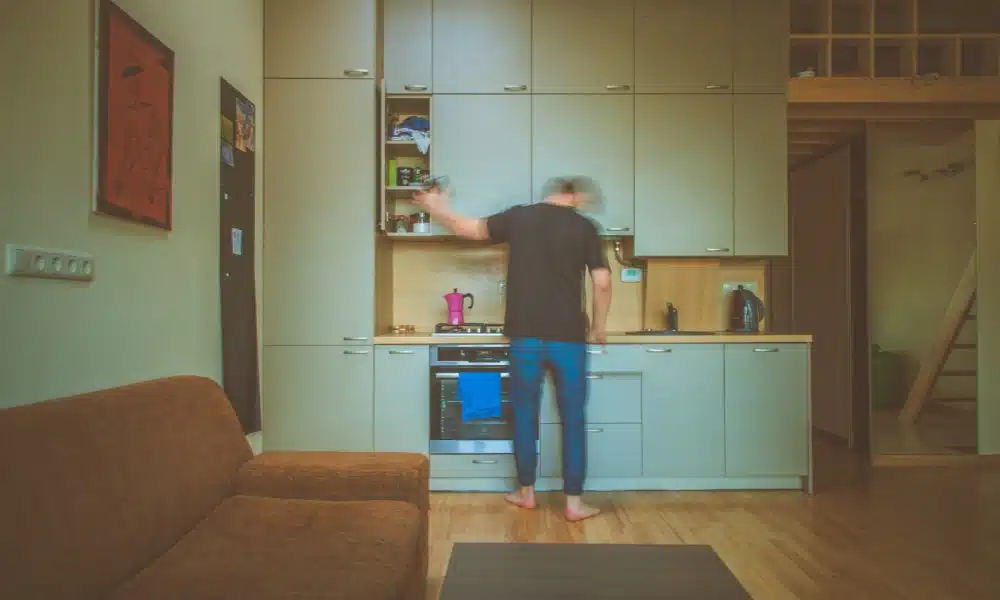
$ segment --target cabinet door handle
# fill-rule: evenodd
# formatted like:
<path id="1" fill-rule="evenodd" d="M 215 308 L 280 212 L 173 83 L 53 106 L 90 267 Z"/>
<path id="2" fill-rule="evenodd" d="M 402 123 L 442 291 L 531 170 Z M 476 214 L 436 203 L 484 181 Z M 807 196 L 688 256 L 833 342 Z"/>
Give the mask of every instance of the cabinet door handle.
<path id="1" fill-rule="evenodd" d="M 353 68 L 349 69 L 345 69 L 343 72 L 344 75 L 350 77 L 361 77 L 365 76 L 369 74 L 369 70 L 362 68 Z"/>
<path id="2" fill-rule="evenodd" d="M 753 352 L 778 352 L 780 348 L 754 348 Z"/>
<path id="3" fill-rule="evenodd" d="M 587 349 L 587 353 L 593 355 L 600 355 L 605 354 L 608 352 L 604 349 Z"/>
<path id="4" fill-rule="evenodd" d="M 414 354 L 414 351 L 410 350 L 390 350 L 389 353 L 391 355 L 410 355 Z"/>
<path id="5" fill-rule="evenodd" d="M 610 84 L 605 86 L 605 89 L 609 91 L 627 91 L 631 89 L 631 85 L 619 84 Z"/>
<path id="6" fill-rule="evenodd" d="M 496 464 L 499 462 L 496 460 L 492 460 L 474 459 L 476 460 L 472 460 L 473 464 L 482 465 L 489 465 Z"/>
<path id="7" fill-rule="evenodd" d="M 604 229 L 609 232 L 627 232 L 631 231 L 631 228 L 623 227 L 608 227 Z"/>
<path id="8" fill-rule="evenodd" d="M 521 84 L 519 85 L 505 85 L 503 89 L 508 92 L 525 91 L 527 90 L 527 85 Z"/>
<path id="9" fill-rule="evenodd" d="M 343 353 L 346 355 L 365 355 L 369 354 L 369 350 L 345 350 Z"/>
<path id="10" fill-rule="evenodd" d="M 590 428 L 586 429 L 587 433 L 600 433 L 604 432 L 604 428 Z"/>
<path id="11" fill-rule="evenodd" d="M 587 376 L 586 374 L 586 379 L 591 380 L 598 380 L 603 379 L 603 375 L 597 374 L 588 374 Z"/>
<path id="12" fill-rule="evenodd" d="M 706 248 L 705 251 L 709 253 L 721 253 L 730 252 L 730 248 L 719 248 L 709 247 L 711 248 Z"/>
<path id="13" fill-rule="evenodd" d="M 709 84 L 705 85 L 705 90 L 726 90 L 730 88 L 730 85 L 726 84 Z"/>
<path id="14" fill-rule="evenodd" d="M 672 352 L 672 349 L 668 348 L 647 348 L 646 351 L 648 353 L 668 353 Z"/>
<path id="15" fill-rule="evenodd" d="M 408 91 L 425 91 L 429 88 L 427 85 L 419 84 L 404 84 L 404 89 Z"/>
<path id="16" fill-rule="evenodd" d="M 343 341 L 352 342 L 365 342 L 369 340 L 369 338 L 367 337 L 356 337 L 348 336 L 343 338 Z"/>

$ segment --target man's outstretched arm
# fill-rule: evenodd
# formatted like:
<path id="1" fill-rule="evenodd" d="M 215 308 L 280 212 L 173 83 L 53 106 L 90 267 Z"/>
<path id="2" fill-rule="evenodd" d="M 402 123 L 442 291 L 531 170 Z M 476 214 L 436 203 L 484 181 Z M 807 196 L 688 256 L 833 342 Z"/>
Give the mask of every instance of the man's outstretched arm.
<path id="1" fill-rule="evenodd" d="M 431 189 L 419 192 L 414 197 L 414 202 L 428 212 L 433 220 L 439 223 L 448 230 L 458 236 L 466 239 L 482 241 L 490 238 L 486 219 L 465 217 L 454 212 L 448 205 L 445 195 L 438 189 Z"/>

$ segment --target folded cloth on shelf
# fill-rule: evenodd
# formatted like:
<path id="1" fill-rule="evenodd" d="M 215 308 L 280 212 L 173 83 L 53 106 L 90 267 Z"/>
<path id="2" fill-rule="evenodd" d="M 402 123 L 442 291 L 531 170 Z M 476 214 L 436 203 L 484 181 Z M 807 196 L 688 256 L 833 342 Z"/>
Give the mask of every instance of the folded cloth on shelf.
<path id="1" fill-rule="evenodd" d="M 462 405 L 462 418 L 464 422 L 482 419 L 497 418 L 501 416 L 501 374 L 496 372 L 464 372 L 459 374 L 458 383 L 458 398 Z"/>

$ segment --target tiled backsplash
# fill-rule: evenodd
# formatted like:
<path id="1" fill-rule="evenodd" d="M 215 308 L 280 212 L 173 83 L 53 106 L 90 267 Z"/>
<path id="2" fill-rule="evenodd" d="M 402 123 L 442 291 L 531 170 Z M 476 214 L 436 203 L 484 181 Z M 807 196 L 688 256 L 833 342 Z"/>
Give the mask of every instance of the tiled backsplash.
<path id="1" fill-rule="evenodd" d="M 392 246 L 393 292 L 393 323 L 414 325 L 419 330 L 429 330 L 447 317 L 443 295 L 455 289 L 475 296 L 474 308 L 466 311 L 466 320 L 478 322 L 503 322 L 504 298 L 500 285 L 505 279 L 506 254 L 503 248 L 451 242 L 397 242 Z M 721 291 L 723 282 L 756 282 L 766 303 L 766 261 L 750 261 L 738 259 L 661 259 L 649 260 L 643 283 L 622 283 L 620 277 L 621 267 L 614 258 L 610 242 L 606 247 L 613 272 L 613 297 L 608 324 L 608 331 L 624 331 L 646 327 L 657 328 L 665 326 L 663 312 L 666 302 L 672 302 L 679 311 L 679 324 L 682 329 L 719 330 L 725 327 L 725 308 Z"/>

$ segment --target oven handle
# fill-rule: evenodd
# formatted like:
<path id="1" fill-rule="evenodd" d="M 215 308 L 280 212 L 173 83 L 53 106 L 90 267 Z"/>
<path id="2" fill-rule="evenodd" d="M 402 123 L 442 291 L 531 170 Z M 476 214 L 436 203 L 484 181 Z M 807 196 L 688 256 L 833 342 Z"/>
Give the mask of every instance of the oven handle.
<path id="1" fill-rule="evenodd" d="M 460 374 L 456 373 L 435 373 L 434 377 L 437 379 L 458 379 Z M 501 378 L 505 379 L 510 377 L 510 373 L 500 373 Z"/>

